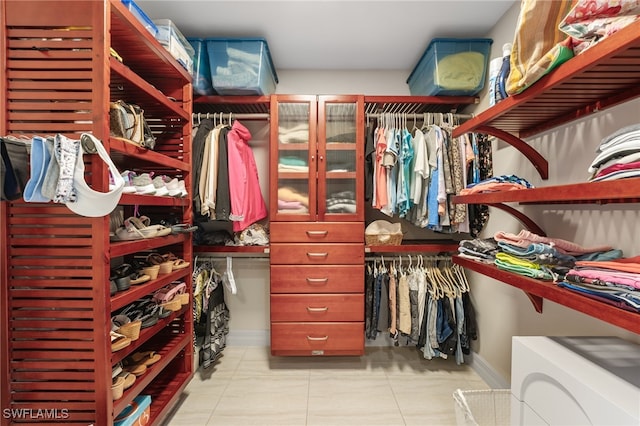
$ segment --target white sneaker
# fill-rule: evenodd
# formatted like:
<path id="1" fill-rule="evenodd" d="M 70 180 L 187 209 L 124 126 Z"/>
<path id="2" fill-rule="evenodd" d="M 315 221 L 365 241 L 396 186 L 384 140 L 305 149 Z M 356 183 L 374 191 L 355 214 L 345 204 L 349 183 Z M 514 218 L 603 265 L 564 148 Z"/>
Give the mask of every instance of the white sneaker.
<path id="1" fill-rule="evenodd" d="M 123 189 L 123 193 L 131 194 L 136 193 L 136 189 L 133 183 L 133 179 L 136 175 L 135 172 L 129 171 L 127 170 L 123 172 L 122 171 L 121 175 L 125 182 L 125 185 Z M 115 190 L 115 185 L 110 175 L 109 191 Z"/>
<path id="2" fill-rule="evenodd" d="M 169 195 L 169 191 L 162 176 L 157 176 L 152 180 L 153 186 L 154 184 L 155 191 L 154 195 L 159 196 L 165 196 Z"/>
<path id="3" fill-rule="evenodd" d="M 164 182 L 165 180 L 165 185 L 168 191 L 168 195 L 170 196 L 177 197 L 181 197 L 182 190 L 180 188 L 179 182 L 177 178 L 170 179 L 172 178 L 165 177 Z M 166 180 L 169 179 L 169 181 Z"/>
<path id="4" fill-rule="evenodd" d="M 187 192 L 184 180 L 179 180 L 178 182 L 178 186 L 180 190 L 180 194 L 179 196 L 183 198 L 187 196 L 188 194 L 188 192 Z"/>
<path id="5" fill-rule="evenodd" d="M 151 195 L 155 193 L 156 189 L 152 181 L 151 177 L 149 173 L 143 173 L 142 175 L 136 176 L 132 179 L 137 194 L 146 195 Z"/>

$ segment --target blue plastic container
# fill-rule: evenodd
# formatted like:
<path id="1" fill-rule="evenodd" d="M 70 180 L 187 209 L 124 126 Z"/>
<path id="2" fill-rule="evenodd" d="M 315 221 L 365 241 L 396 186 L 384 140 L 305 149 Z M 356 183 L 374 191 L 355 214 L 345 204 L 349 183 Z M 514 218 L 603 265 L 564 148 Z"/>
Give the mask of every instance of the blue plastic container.
<path id="1" fill-rule="evenodd" d="M 187 40 L 194 49 L 193 66 L 192 76 L 193 80 L 192 84 L 194 93 L 205 96 L 216 94 L 212 86 L 209 59 L 205 40 L 201 38 L 187 38 Z"/>
<path id="2" fill-rule="evenodd" d="M 478 94 L 484 87 L 492 39 L 481 38 L 469 39 L 437 38 L 432 40 L 416 66 L 407 80 L 411 95 L 418 96 L 472 96 Z"/>
<path id="3" fill-rule="evenodd" d="M 132 13 L 144 26 L 152 35 L 154 38 L 157 36 L 158 30 L 156 26 L 153 22 L 137 4 L 132 0 L 121 0 L 122 2 Z"/>
<path id="4" fill-rule="evenodd" d="M 220 95 L 269 95 L 274 93 L 278 80 L 276 72 L 267 43 L 264 39 L 260 38 L 251 39 L 207 38 L 206 41 L 210 67 L 212 87 Z"/>

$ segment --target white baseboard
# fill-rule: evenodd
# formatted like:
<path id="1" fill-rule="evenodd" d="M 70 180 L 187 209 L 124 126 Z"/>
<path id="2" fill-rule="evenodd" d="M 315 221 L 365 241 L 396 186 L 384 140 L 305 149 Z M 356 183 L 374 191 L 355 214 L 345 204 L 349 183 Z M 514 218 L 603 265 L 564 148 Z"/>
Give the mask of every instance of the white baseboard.
<path id="1" fill-rule="evenodd" d="M 500 374 L 487 363 L 485 359 L 473 351 L 472 354 L 467 360 L 469 364 L 478 375 L 493 389 L 510 389 L 510 383 Z"/>

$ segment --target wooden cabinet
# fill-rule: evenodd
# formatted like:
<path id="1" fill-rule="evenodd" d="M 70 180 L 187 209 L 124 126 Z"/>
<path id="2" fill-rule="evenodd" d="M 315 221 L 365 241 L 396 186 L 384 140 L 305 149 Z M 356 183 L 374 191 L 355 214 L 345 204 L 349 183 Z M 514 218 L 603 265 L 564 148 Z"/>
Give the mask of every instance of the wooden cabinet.
<path id="1" fill-rule="evenodd" d="M 636 98 L 640 95 L 640 22 L 634 22 L 563 64 L 522 93 L 506 99 L 459 126 L 453 133 L 455 137 L 468 132 L 486 133 L 498 137 L 523 153 L 534 165 L 544 180 L 547 176 L 547 160 L 519 137 L 529 137 L 559 125 L 565 124 L 599 110 Z M 525 216 L 505 203 L 544 204 L 591 203 L 595 204 L 618 203 L 637 203 L 640 199 L 640 178 L 629 178 L 619 180 L 577 183 L 503 192 L 473 194 L 455 197 L 454 203 L 488 204 L 514 214 L 534 232 L 543 232 Z M 636 333 L 640 333 L 636 314 L 576 294 L 569 290 L 558 287 L 550 282 L 544 282 L 499 270 L 492 265 L 486 265 L 456 256 L 455 262 L 463 266 L 521 289 L 526 292 L 538 312 L 542 312 L 543 299 L 547 299 Z"/>
<path id="2" fill-rule="evenodd" d="M 109 216 L 93 218 L 74 215 L 65 205 L 50 203 L 28 203 L 18 200 L 3 204 L 0 221 L 3 245 L 0 266 L 2 287 L 1 318 L 2 339 L 0 407 L 13 410 L 56 410 L 56 420 L 64 423 L 107 425 L 138 395 L 151 395 L 150 424 L 160 424 L 175 404 L 193 374 L 193 325 L 191 303 L 141 331 L 139 338 L 123 349 L 112 353 L 110 340 L 111 318 L 116 311 L 176 280 L 185 281 L 191 293 L 191 267 L 177 270 L 110 296 L 109 283 L 111 265 L 151 251 L 170 252 L 192 263 L 191 234 L 183 234 L 132 241 L 109 242 Z M 185 180 L 187 192 L 191 191 L 191 118 L 192 98 L 191 77 L 152 36 L 120 0 L 1 2 L 0 60 L 6 67 L 0 85 L 3 109 L 0 121 L 0 134 L 28 137 L 61 134 L 77 140 L 81 133 L 91 133 L 101 141 L 120 171 L 153 172 Z M 152 151 L 109 137 L 109 103 L 118 99 L 141 105 L 158 140 Z M 138 211 L 151 216 L 191 221 L 190 199 L 126 194 L 119 199 L 126 218 Z M 149 367 L 121 397 L 113 402 L 111 390 L 112 367 L 134 352 L 150 350 L 162 355 L 160 361 Z M 85 155 L 87 181 L 96 191 L 107 191 L 109 183 L 107 167 L 97 156 Z M 123 63 L 109 55 L 111 47 L 123 57 Z M 15 424 L 18 420 L 2 416 L 1 424 Z"/>
<path id="3" fill-rule="evenodd" d="M 364 184 L 363 96 L 296 96 L 276 95 L 271 98 L 272 127 L 271 134 L 270 186 L 271 342 L 271 352 L 275 355 L 361 355 L 364 351 Z"/>
<path id="4" fill-rule="evenodd" d="M 346 96 L 324 96 L 276 95 L 271 97 L 271 146 L 270 169 L 270 221 L 364 221 L 364 183 L 362 178 L 364 167 L 363 111 L 364 99 L 362 95 Z"/>

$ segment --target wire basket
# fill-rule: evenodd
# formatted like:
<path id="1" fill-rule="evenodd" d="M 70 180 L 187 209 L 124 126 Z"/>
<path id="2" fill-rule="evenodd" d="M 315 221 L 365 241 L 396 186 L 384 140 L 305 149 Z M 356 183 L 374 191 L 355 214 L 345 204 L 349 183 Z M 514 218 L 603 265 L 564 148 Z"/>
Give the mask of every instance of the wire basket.
<path id="1" fill-rule="evenodd" d="M 365 231 L 365 243 L 368 245 L 400 245 L 403 239 L 403 235 L 400 223 L 393 223 L 383 220 L 376 220 L 368 225 Z"/>
<path id="2" fill-rule="evenodd" d="M 455 409 L 456 421 L 458 426 L 508 426 L 510 423 L 510 389 L 466 390 L 457 389 L 453 394 L 455 405 Z"/>

